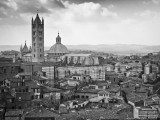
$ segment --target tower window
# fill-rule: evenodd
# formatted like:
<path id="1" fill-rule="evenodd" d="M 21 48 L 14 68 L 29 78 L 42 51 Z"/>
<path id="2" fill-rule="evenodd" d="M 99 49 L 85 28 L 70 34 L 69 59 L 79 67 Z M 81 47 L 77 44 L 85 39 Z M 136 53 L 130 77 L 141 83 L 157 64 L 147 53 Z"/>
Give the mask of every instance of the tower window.
<path id="1" fill-rule="evenodd" d="M 39 43 L 39 46 L 42 46 L 42 43 Z"/>
<path id="2" fill-rule="evenodd" d="M 40 51 L 41 53 L 41 48 Z"/>
<path id="3" fill-rule="evenodd" d="M 34 43 L 34 47 L 36 44 L 37 43 Z"/>
<path id="4" fill-rule="evenodd" d="M 40 30 L 39 34 L 42 35 L 42 32 Z"/>
<path id="5" fill-rule="evenodd" d="M 34 49 L 34 52 L 36 52 L 36 49 Z"/>
<path id="6" fill-rule="evenodd" d="M 35 58 L 35 53 L 34 56 Z"/>
<path id="7" fill-rule="evenodd" d="M 42 38 L 40 36 L 39 41 L 42 41 Z"/>
<path id="8" fill-rule="evenodd" d="M 40 54 L 40 57 L 42 57 L 42 54 Z"/>
<path id="9" fill-rule="evenodd" d="M 37 38 L 33 37 L 33 41 L 35 41 L 35 39 Z"/>
<path id="10" fill-rule="evenodd" d="M 37 26 L 33 25 L 33 29 L 34 28 Z"/>
<path id="11" fill-rule="evenodd" d="M 42 29 L 42 26 L 39 26 L 39 29 Z"/>

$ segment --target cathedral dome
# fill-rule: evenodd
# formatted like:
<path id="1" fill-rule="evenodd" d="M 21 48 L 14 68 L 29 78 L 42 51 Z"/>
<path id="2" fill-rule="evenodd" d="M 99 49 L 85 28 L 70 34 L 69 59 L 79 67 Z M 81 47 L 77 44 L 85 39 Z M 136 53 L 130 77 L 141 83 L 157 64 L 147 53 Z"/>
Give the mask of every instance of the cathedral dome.
<path id="1" fill-rule="evenodd" d="M 50 48 L 49 53 L 65 53 L 63 54 L 68 53 L 69 53 L 69 52 L 66 46 L 62 44 L 61 43 L 61 37 L 59 36 L 59 32 L 58 35 L 56 38 L 56 44 L 55 44 Z"/>
<path id="2" fill-rule="evenodd" d="M 67 47 L 62 44 L 56 44 L 58 43 L 55 44 L 50 48 L 49 53 L 68 53 L 68 49 L 66 48 Z"/>

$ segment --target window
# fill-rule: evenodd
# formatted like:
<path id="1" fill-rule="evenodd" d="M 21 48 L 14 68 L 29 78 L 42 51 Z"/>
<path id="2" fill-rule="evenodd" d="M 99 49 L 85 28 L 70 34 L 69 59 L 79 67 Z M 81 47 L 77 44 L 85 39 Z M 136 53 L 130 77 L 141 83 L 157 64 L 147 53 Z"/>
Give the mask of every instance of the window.
<path id="1" fill-rule="evenodd" d="M 103 89 L 103 86 L 98 86 L 99 89 Z"/>
<path id="2" fill-rule="evenodd" d="M 41 53 L 41 48 L 40 51 Z"/>
<path id="3" fill-rule="evenodd" d="M 42 41 L 42 37 L 41 38 L 40 36 L 39 41 Z"/>
<path id="4" fill-rule="evenodd" d="M 34 52 L 36 52 L 36 49 L 34 49 Z"/>
<path id="5" fill-rule="evenodd" d="M 34 46 L 36 46 L 36 43 L 34 43 Z"/>
<path id="6" fill-rule="evenodd" d="M 42 43 L 39 43 L 39 46 L 42 46 Z"/>
<path id="7" fill-rule="evenodd" d="M 35 99 L 34 98 L 33 94 L 31 97 L 31 100 Z"/>
<path id="8" fill-rule="evenodd" d="M 9 83 L 7 83 L 7 86 L 9 86 Z"/>
<path id="9" fill-rule="evenodd" d="M 4 89 L 3 90 L 2 88 L 1 93 L 4 93 Z"/>
<path id="10" fill-rule="evenodd" d="M 42 32 L 40 30 L 39 34 L 42 35 Z"/>
<path id="11" fill-rule="evenodd" d="M 99 96 L 103 96 L 103 93 L 99 93 Z"/>
<path id="12" fill-rule="evenodd" d="M 42 54 L 40 54 L 40 57 L 42 57 Z"/>
<path id="13" fill-rule="evenodd" d="M 35 58 L 35 53 L 34 56 Z"/>
<path id="14" fill-rule="evenodd" d="M 82 98 L 84 98 L 83 94 L 81 97 Z"/>
<path id="15" fill-rule="evenodd" d="M 37 38 L 33 37 L 33 41 L 37 40 L 35 39 Z"/>
<path id="16" fill-rule="evenodd" d="M 4 69 L 4 73 L 6 73 L 6 69 Z"/>
<path id="17" fill-rule="evenodd" d="M 25 82 L 22 82 L 22 86 L 25 86 Z"/>

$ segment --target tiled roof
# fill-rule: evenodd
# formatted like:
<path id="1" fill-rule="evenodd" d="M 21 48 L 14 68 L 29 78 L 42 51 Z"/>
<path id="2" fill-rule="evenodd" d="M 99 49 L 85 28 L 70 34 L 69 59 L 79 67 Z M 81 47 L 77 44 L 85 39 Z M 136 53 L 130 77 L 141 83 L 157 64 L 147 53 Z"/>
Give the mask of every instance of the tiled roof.
<path id="1" fill-rule="evenodd" d="M 102 90 L 89 89 L 85 89 L 83 90 L 79 90 L 75 92 L 78 93 L 89 93 L 98 94 L 99 90 L 100 91 Z"/>
<path id="2" fill-rule="evenodd" d="M 29 80 L 25 82 L 26 86 L 29 86 L 31 88 L 40 88 L 40 84 L 39 86 L 36 81 L 30 80 Z"/>
<path id="3" fill-rule="evenodd" d="M 19 117 L 5 117 L 5 120 L 19 120 Z"/>
<path id="4" fill-rule="evenodd" d="M 45 62 L 41 63 L 42 65 L 42 67 L 48 67 L 51 66 L 49 67 L 57 65 L 61 62 Z"/>
<path id="5" fill-rule="evenodd" d="M 9 116 L 7 117 L 12 116 L 18 116 L 19 114 L 23 115 L 23 109 L 15 109 L 13 110 L 8 110 L 5 114 L 5 116 Z"/>
<path id="6" fill-rule="evenodd" d="M 56 92 L 60 92 L 62 90 L 60 89 L 54 88 L 46 86 L 41 87 L 43 88 L 43 92 L 45 93 Z"/>
<path id="7" fill-rule="evenodd" d="M 7 66 L 20 66 L 20 63 L 0 63 L 0 67 Z"/>
<path id="8" fill-rule="evenodd" d="M 47 80 L 49 79 L 44 77 L 38 76 L 32 76 L 32 79 L 40 81 L 43 80 Z"/>
<path id="9" fill-rule="evenodd" d="M 38 117 L 36 118 L 45 117 L 55 117 L 59 116 L 59 115 L 45 108 L 41 107 L 39 107 L 35 108 L 36 109 L 29 111 L 31 112 L 27 112 L 25 117 L 27 118 L 30 117 Z"/>
<path id="10" fill-rule="evenodd" d="M 127 100 L 133 102 L 133 103 L 141 100 L 144 100 L 145 98 L 142 93 L 142 95 L 137 95 L 136 93 L 131 93 L 127 95 Z"/>

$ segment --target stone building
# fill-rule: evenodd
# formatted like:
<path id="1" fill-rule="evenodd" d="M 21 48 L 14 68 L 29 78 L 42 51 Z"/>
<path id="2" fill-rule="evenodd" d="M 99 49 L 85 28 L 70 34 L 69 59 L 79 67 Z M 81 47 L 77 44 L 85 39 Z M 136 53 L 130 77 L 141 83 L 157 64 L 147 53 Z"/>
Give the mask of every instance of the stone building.
<path id="1" fill-rule="evenodd" d="M 32 47 L 28 48 L 26 44 L 26 41 L 24 47 L 21 46 L 20 51 L 20 58 L 25 62 L 44 62 L 44 20 L 42 17 L 42 21 L 39 17 L 38 12 L 37 15 L 35 19 L 32 18 L 31 24 L 32 32 L 31 30 Z"/>
<path id="2" fill-rule="evenodd" d="M 37 14 L 37 15 L 34 21 L 33 17 L 32 20 L 32 62 L 44 62 L 44 21 L 43 17 L 42 20 L 40 19 L 38 13 Z"/>
<path id="3" fill-rule="evenodd" d="M 61 42 L 61 37 L 59 36 L 59 32 L 58 35 L 56 38 L 56 43 L 52 46 L 51 47 L 48 53 L 47 57 L 47 61 L 53 61 L 51 62 L 60 61 L 60 56 L 62 56 L 70 52 L 68 50 L 66 47 L 67 46 L 64 46 Z"/>
<path id="4" fill-rule="evenodd" d="M 61 79 L 62 78 L 69 76 L 73 74 L 76 74 L 87 75 L 91 76 L 91 79 L 97 81 L 97 80 L 100 81 L 104 81 L 105 79 L 105 68 L 106 70 L 105 66 L 66 66 L 64 67 L 58 67 L 56 70 L 56 74 L 57 78 Z"/>
<path id="5" fill-rule="evenodd" d="M 21 44 L 20 51 L 20 57 L 23 61 L 27 62 L 31 62 L 31 57 L 32 59 L 31 54 L 32 49 L 30 45 L 30 47 L 29 49 L 26 43 L 26 42 L 25 40 L 25 44 L 23 48 Z"/>
<path id="6" fill-rule="evenodd" d="M 90 54 L 67 54 L 62 56 L 61 57 L 62 63 L 63 65 L 76 66 L 74 65 L 79 66 L 86 66 L 99 65 L 100 64 L 98 56 L 94 56 Z"/>

